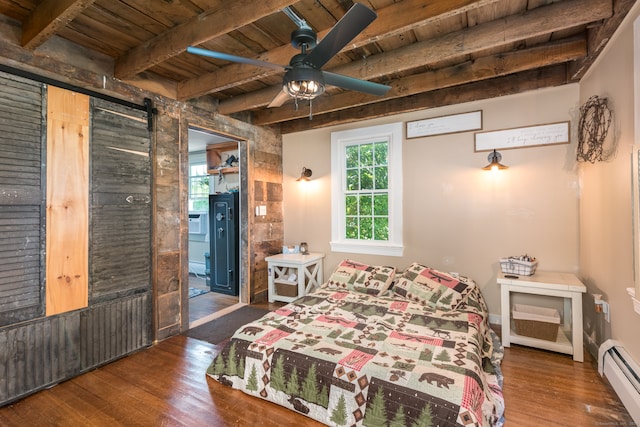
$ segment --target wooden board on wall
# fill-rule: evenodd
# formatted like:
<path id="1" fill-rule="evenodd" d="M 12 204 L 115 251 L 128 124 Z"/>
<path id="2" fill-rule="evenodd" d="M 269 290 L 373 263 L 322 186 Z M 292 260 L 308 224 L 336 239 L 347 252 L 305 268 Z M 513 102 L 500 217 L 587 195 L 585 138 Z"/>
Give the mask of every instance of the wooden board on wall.
<path id="1" fill-rule="evenodd" d="M 46 258 L 46 314 L 51 315 L 86 307 L 88 303 L 88 277 L 89 169 L 89 96 L 50 86 L 48 90 L 47 109 L 48 122 L 47 127 L 47 163 Z"/>

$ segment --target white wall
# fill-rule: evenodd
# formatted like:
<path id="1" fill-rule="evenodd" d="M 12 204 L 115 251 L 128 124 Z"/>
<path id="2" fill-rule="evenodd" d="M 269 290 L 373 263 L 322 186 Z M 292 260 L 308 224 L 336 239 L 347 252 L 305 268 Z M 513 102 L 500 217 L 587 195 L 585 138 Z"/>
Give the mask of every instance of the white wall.
<path id="1" fill-rule="evenodd" d="M 388 117 L 359 123 L 297 133 L 283 136 L 283 173 L 285 245 L 308 241 L 310 250 L 325 253 L 325 274 L 329 274 L 341 259 L 348 257 L 373 264 L 390 264 L 404 270 L 414 260 L 445 271 L 457 271 L 476 280 L 487 299 L 491 313 L 497 315 L 500 311 L 499 287 L 495 282 L 500 257 L 527 253 L 540 258 L 540 269 L 577 272 L 578 266 L 578 181 L 573 133 L 571 144 L 527 148 L 501 151 L 503 162 L 511 168 L 496 175 L 480 169 L 487 164 L 487 152 L 474 153 L 474 132 L 403 140 L 404 182 L 404 255 L 398 258 L 330 252 L 331 223 L 330 174 L 330 132 L 385 123 L 402 122 L 482 109 L 484 131 L 570 120 L 574 123 L 578 106 L 579 86 L 575 84 L 562 87 Z M 313 170 L 312 182 L 295 182 L 303 166 Z"/>
<path id="2" fill-rule="evenodd" d="M 580 83 L 580 101 L 582 105 L 592 94 L 606 99 L 614 115 L 614 120 L 607 145 L 615 142 L 616 154 L 609 160 L 593 164 L 588 163 L 580 165 L 580 175 L 582 190 L 580 209 L 580 274 L 588 286 L 589 294 L 602 293 L 610 304 L 611 316 L 610 324 L 593 311 L 593 296 L 585 296 L 585 329 L 591 345 L 590 352 L 606 338 L 612 338 L 621 342 L 636 360 L 640 360 L 640 340 L 638 334 L 640 315 L 633 312 L 631 299 L 624 288 L 633 287 L 633 244 L 630 153 L 634 140 L 634 118 L 633 21 L 640 16 L 640 5 L 636 4 L 594 65 Z"/>

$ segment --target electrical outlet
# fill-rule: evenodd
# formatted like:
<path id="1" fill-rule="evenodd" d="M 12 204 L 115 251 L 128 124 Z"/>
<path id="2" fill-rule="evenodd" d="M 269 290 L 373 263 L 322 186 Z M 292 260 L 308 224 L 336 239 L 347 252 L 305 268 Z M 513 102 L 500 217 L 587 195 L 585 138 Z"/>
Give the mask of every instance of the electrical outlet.
<path id="1" fill-rule="evenodd" d="M 610 306 L 608 302 L 602 301 L 603 308 L 603 312 L 605 316 L 605 320 L 609 323 L 610 323 Z"/>
<path id="2" fill-rule="evenodd" d="M 610 323 L 610 307 L 609 303 L 608 303 L 602 299 L 602 295 L 600 294 L 594 294 L 595 310 L 596 313 L 603 313 L 605 317 L 605 320 Z"/>

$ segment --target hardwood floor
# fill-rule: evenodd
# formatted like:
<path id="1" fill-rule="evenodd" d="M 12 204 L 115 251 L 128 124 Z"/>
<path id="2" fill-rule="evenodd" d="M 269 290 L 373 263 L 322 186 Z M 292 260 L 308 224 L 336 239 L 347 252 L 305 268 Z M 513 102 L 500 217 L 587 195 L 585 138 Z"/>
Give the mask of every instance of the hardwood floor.
<path id="1" fill-rule="evenodd" d="M 208 292 L 189 299 L 189 322 L 191 323 L 235 304 L 239 302 L 239 297 L 227 295 L 209 291 L 209 288 L 206 284 L 206 280 L 204 276 L 196 276 L 190 273 L 189 278 L 189 287 L 205 290 Z"/>
<path id="2" fill-rule="evenodd" d="M 183 336 L 175 336 L 147 349 L 28 397 L 0 409 L 0 425 L 9 427 L 36 426 L 264 426 L 319 426 L 322 425 L 302 415 L 231 389 L 207 378 L 204 372 L 220 347 Z M 514 346 L 505 350 L 505 358 L 502 366 L 505 378 L 504 393 L 506 404 L 506 427 L 575 426 L 630 426 L 634 424 L 608 385 L 598 374 L 588 353 L 584 363 L 572 362 L 572 357 L 524 347 Z"/>
<path id="3" fill-rule="evenodd" d="M 596 361 L 585 351 L 584 363 L 574 362 L 570 356 L 515 345 L 505 349 L 505 357 L 502 364 L 504 379 L 505 415 L 507 427 L 572 426 L 635 426 L 635 424 L 607 381 L 598 374 Z"/>

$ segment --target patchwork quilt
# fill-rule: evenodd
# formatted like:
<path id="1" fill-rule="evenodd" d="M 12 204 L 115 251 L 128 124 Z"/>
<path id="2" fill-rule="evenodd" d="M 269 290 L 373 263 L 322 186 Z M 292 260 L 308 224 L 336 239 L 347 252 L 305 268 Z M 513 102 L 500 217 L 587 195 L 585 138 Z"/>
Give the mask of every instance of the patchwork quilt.
<path id="1" fill-rule="evenodd" d="M 503 348 L 488 323 L 486 306 L 479 290 L 473 285 L 454 309 L 445 309 L 408 296 L 407 286 L 401 287 L 401 295 L 388 291 L 379 296 L 348 289 L 337 289 L 325 286 L 239 329 L 210 365 L 206 373 L 221 383 L 291 409 L 328 425 L 343 426 L 501 426 L 504 404 L 501 389 L 502 380 L 499 367 Z"/>

